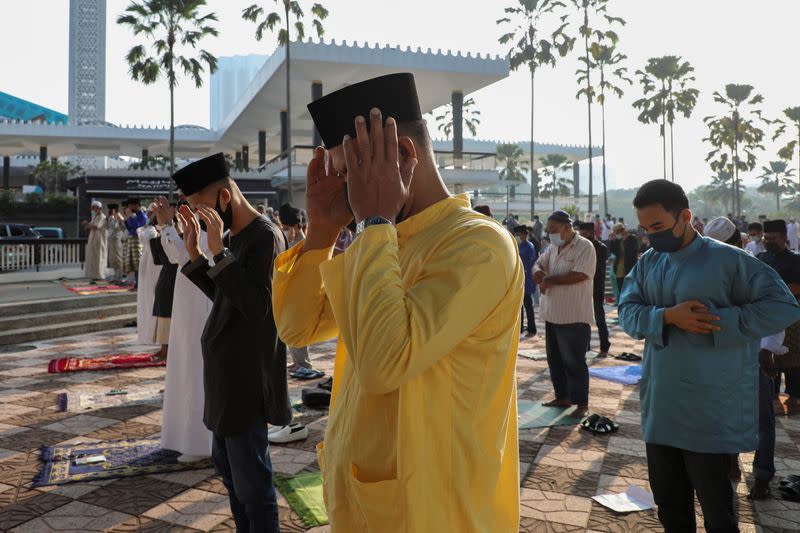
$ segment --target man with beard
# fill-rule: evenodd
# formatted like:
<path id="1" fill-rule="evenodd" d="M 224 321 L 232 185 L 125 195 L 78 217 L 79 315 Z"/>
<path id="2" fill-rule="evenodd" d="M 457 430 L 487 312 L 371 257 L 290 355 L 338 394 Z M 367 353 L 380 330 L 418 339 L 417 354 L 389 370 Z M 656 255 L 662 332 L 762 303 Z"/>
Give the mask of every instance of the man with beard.
<path id="1" fill-rule="evenodd" d="M 311 103 L 308 108 L 328 151 L 318 148 L 308 169 L 307 204 L 309 223 L 306 239 L 276 260 L 274 303 L 280 336 L 291 345 L 306 345 L 338 336 L 331 407 L 324 445 L 317 446 L 332 532 L 517 532 L 519 528 L 519 478 L 515 368 L 523 293 L 523 270 L 515 242 L 504 227 L 471 209 L 468 195 L 451 196 L 440 177 L 411 74 L 393 74 L 354 84 Z M 358 236 L 348 250 L 332 259 L 336 237 L 355 216 Z"/>
<path id="2" fill-rule="evenodd" d="M 285 250 L 285 239 L 279 228 L 256 211 L 244 197 L 229 173 L 223 154 L 219 153 L 184 166 L 172 177 L 189 202 L 179 209 L 179 218 L 184 231 L 183 238 L 190 260 L 181 271 L 214 302 L 202 335 L 205 394 L 204 423 L 213 434 L 212 459 L 229 493 L 231 509 L 238 531 L 278 532 L 279 528 L 278 510 L 269 455 L 267 423 L 285 426 L 291 419 L 286 377 L 286 351 L 276 332 L 271 304 L 271 282 L 274 257 Z M 208 248 L 213 255 L 214 267 L 200 249 L 200 229 L 206 230 Z M 222 234 L 230 230 L 227 246 Z M 199 213 L 199 224 L 191 209 Z"/>

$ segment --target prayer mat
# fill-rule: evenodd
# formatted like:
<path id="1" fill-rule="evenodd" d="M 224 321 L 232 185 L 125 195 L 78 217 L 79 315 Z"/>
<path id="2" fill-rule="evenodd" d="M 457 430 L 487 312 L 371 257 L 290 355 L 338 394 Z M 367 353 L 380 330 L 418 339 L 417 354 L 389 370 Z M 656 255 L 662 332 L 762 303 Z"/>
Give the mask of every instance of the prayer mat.
<path id="1" fill-rule="evenodd" d="M 70 392 L 57 394 L 57 411 L 83 411 L 125 405 L 125 406 L 152 403 L 158 403 L 163 401 L 163 385 L 158 387 L 142 388 L 128 391 L 124 394 L 114 394 L 94 392 Z"/>
<path id="2" fill-rule="evenodd" d="M 576 408 L 550 407 L 544 406 L 538 401 L 518 400 L 518 409 L 519 429 L 528 429 L 569 425 L 577 425 L 580 420 L 572 416 Z"/>
<path id="3" fill-rule="evenodd" d="M 131 287 L 126 287 L 115 285 L 88 285 L 90 286 L 66 287 L 66 288 L 76 294 L 82 296 L 99 294 L 110 293 L 116 293 L 129 292 Z"/>
<path id="4" fill-rule="evenodd" d="M 48 373 L 63 373 L 81 371 L 110 370 L 149 367 L 162 367 L 166 366 L 166 360 L 158 361 L 153 360 L 156 354 L 113 354 L 95 357 L 68 357 L 51 360 L 48 366 Z"/>
<path id="5" fill-rule="evenodd" d="M 323 497 L 322 477 L 320 472 L 298 474 L 294 476 L 274 476 L 274 483 L 291 507 L 299 516 L 307 527 L 315 527 L 329 524 Z"/>
<path id="6" fill-rule="evenodd" d="M 621 366 L 593 367 L 588 369 L 591 376 L 626 385 L 635 385 L 641 380 L 642 370 L 641 365 L 625 365 Z"/>
<path id="7" fill-rule="evenodd" d="M 542 360 L 546 360 L 547 358 L 546 352 L 544 350 L 530 349 L 518 349 L 518 356 L 537 361 Z"/>
<path id="8" fill-rule="evenodd" d="M 45 446 L 41 448 L 40 455 L 42 469 L 33 480 L 34 487 L 95 480 L 208 468 L 213 466 L 210 458 L 195 462 L 185 463 L 178 462 L 179 452 L 161 449 L 159 438 L 132 439 L 80 444 Z M 76 465 L 74 460 L 84 457 L 90 457 L 99 455 L 105 456 L 105 461 L 92 464 Z"/>

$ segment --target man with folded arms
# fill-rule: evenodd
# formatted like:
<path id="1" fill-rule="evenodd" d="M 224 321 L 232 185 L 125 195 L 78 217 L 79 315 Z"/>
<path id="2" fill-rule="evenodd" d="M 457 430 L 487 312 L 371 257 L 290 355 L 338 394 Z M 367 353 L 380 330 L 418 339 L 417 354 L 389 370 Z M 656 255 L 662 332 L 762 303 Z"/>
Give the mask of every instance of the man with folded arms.
<path id="1" fill-rule="evenodd" d="M 776 272 L 742 250 L 698 234 L 691 224 L 692 214 L 683 188 L 666 180 L 654 180 L 641 185 L 633 202 L 640 226 L 647 231 L 652 250 L 646 252 L 626 278 L 619 307 L 620 326 L 632 337 L 646 340 L 640 387 L 643 438 L 646 445 L 649 478 L 661 523 L 667 533 L 695 532 L 695 494 L 700 502 L 707 532 L 739 532 L 730 477 L 732 454 L 755 450 L 758 443 L 758 358 L 760 339 L 779 332 L 800 318 L 800 307 Z"/>
<path id="2" fill-rule="evenodd" d="M 331 408 L 324 445 L 317 446 L 327 508 L 333 532 L 427 533 L 447 531 L 517 533 L 519 526 L 519 481 L 515 371 L 523 287 L 523 270 L 514 240 L 503 227 L 471 209 L 468 196 L 451 196 L 439 175 L 411 74 L 394 74 L 351 85 L 308 105 L 329 153 L 319 147 L 308 169 L 307 204 L 309 223 L 307 238 L 277 258 L 273 298 L 279 334 L 289 345 L 306 345 L 339 336 Z M 355 217 L 359 234 L 345 252 L 331 259 L 338 234 Z"/>

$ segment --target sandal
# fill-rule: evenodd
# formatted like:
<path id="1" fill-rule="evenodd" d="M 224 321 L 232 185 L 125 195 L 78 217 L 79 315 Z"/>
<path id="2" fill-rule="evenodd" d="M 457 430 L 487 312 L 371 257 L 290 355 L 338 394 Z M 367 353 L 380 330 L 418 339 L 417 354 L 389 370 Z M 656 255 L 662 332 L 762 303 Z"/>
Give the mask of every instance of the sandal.
<path id="1" fill-rule="evenodd" d="M 642 357 L 636 354 L 635 354 L 628 352 L 623 352 L 614 357 L 617 358 L 615 359 L 626 361 L 641 361 Z"/>
<path id="2" fill-rule="evenodd" d="M 607 417 L 596 414 L 591 414 L 584 418 L 580 423 L 581 429 L 589 431 L 593 433 L 602 435 L 617 432 L 620 426 Z"/>
<path id="3" fill-rule="evenodd" d="M 800 475 L 793 474 L 785 477 L 780 481 L 779 486 L 786 486 L 793 483 L 800 483 Z"/>
<path id="4" fill-rule="evenodd" d="M 778 491 L 783 499 L 786 500 L 800 503 L 800 482 L 796 481 L 790 481 L 786 484 L 781 483 L 778 488 Z M 785 478 L 784 481 L 788 481 Z"/>
<path id="5" fill-rule="evenodd" d="M 296 379 L 301 380 L 309 380 L 318 379 L 325 376 L 325 373 L 320 371 L 303 367 L 297 371 L 290 374 L 290 376 Z"/>

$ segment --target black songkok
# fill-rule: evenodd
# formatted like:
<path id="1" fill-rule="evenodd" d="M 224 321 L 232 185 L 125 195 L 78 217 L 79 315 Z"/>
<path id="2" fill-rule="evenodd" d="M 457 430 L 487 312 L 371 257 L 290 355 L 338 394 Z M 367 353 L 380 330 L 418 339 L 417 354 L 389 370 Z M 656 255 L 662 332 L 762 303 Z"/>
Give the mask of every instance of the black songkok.
<path id="1" fill-rule="evenodd" d="M 355 118 L 360 115 L 369 121 L 370 110 L 375 107 L 381 110 L 384 121 L 391 116 L 398 124 L 422 119 L 413 73 L 398 73 L 378 77 L 347 86 L 311 102 L 307 107 L 325 145 L 329 149 L 341 144 L 345 134 L 355 137 Z"/>
<path id="2" fill-rule="evenodd" d="M 786 222 L 782 219 L 775 220 L 768 220 L 763 223 L 765 233 L 780 233 L 787 234 L 787 227 Z"/>
<path id="3" fill-rule="evenodd" d="M 229 176 L 229 169 L 222 152 L 215 154 L 193 162 L 183 167 L 174 173 L 172 178 L 178 187 L 185 196 L 189 196 L 200 191 L 210 184 L 221 180 Z"/>
<path id="4" fill-rule="evenodd" d="M 590 222 L 582 222 L 578 225 L 580 230 L 585 230 L 594 231 L 594 223 Z"/>
<path id="5" fill-rule="evenodd" d="M 289 226 L 300 225 L 301 222 L 300 217 L 300 210 L 287 203 L 280 206 L 279 211 L 279 215 L 281 223 Z"/>

